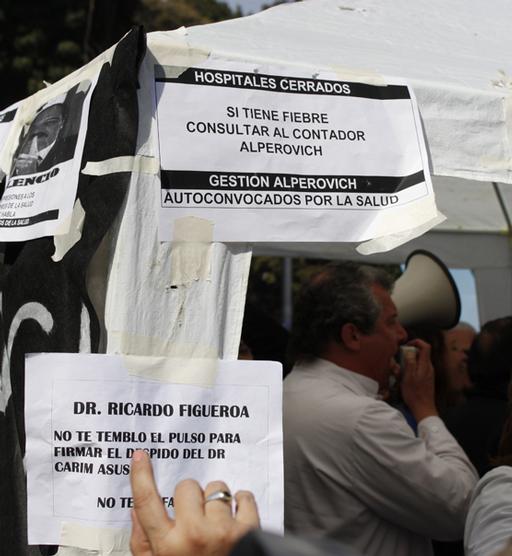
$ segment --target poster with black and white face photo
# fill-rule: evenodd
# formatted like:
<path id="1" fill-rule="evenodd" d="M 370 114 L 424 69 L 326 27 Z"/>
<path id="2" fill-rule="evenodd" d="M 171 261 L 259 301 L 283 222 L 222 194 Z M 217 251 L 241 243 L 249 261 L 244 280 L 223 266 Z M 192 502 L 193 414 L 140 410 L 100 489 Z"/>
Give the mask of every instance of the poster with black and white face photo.
<path id="1" fill-rule="evenodd" d="M 21 102 L 18 110 L 23 113 L 10 124 L 18 127 L 16 148 L 8 144 L 10 127 L 0 125 L 0 134 L 5 129 L 4 141 L 0 135 L 0 145 L 13 151 L 2 197 L 0 201 L 0 241 L 22 241 L 44 236 L 66 233 L 76 194 L 84 141 L 86 135 L 89 104 L 95 82 L 84 80 L 46 100 L 36 107 L 28 109 Z M 6 118 L 12 111 L 6 110 Z"/>

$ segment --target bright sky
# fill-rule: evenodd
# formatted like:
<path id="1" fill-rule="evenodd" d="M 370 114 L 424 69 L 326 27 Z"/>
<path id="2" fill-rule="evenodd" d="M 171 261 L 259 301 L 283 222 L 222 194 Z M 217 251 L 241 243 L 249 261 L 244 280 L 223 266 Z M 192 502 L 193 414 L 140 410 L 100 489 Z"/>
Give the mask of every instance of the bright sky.
<path id="1" fill-rule="evenodd" d="M 472 272 L 467 269 L 449 269 L 457 285 L 461 301 L 461 321 L 467 322 L 473 326 L 477 330 L 480 328 L 474 278 Z"/>
<path id="2" fill-rule="evenodd" d="M 258 12 L 263 4 L 271 4 L 273 0 L 221 0 L 225 3 L 229 5 L 232 9 L 236 9 L 239 5 L 244 15 Z"/>

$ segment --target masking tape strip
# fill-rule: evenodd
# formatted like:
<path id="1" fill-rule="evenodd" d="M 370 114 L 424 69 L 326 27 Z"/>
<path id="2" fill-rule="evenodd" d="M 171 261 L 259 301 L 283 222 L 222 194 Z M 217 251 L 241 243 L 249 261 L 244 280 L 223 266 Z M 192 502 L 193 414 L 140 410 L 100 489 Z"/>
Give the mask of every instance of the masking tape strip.
<path id="1" fill-rule="evenodd" d="M 148 50 L 155 58 L 159 65 L 185 69 L 203 62 L 209 57 L 210 51 L 200 48 L 194 48 L 189 46 L 186 39 L 186 30 L 181 28 L 173 32 L 159 33 L 152 33 L 147 36 L 147 46 Z"/>
<path id="2" fill-rule="evenodd" d="M 213 232 L 214 226 L 212 221 L 190 216 L 177 219 L 173 222 L 172 245 L 170 259 L 171 268 L 170 287 L 186 285 L 199 280 L 210 280 L 211 267 Z"/>
<path id="3" fill-rule="evenodd" d="M 55 262 L 61 261 L 65 255 L 81 238 L 85 217 L 85 213 L 79 198 L 75 202 L 72 213 L 59 227 L 56 231 L 54 237 L 54 243 L 55 251 L 51 258 Z"/>
<path id="4" fill-rule="evenodd" d="M 212 222 L 206 219 L 191 216 L 180 218 L 175 220 L 173 226 L 174 226 L 172 238 L 173 238 L 173 242 L 206 242 L 211 243 L 213 239 L 213 230 L 214 226 Z"/>
<path id="5" fill-rule="evenodd" d="M 343 81 L 348 81 L 368 84 L 378 86 L 387 86 L 388 83 L 384 77 L 372 71 L 338 66 L 331 66 L 332 71 L 334 71 L 338 80 Z"/>
<path id="6" fill-rule="evenodd" d="M 132 334 L 122 331 L 110 330 L 108 334 L 109 345 L 108 354 L 142 355 L 163 357 L 182 358 L 217 359 L 219 356 L 217 348 L 201 344 L 197 341 L 185 342 L 174 342 L 168 338 L 166 339 L 155 336 L 148 336 L 136 334 Z M 171 325 L 168 330 L 173 330 Z"/>
<path id="7" fill-rule="evenodd" d="M 70 546 L 87 550 L 92 550 L 99 551 L 100 554 L 110 554 L 114 552 L 128 552 L 129 549 L 130 529 L 98 528 L 87 527 L 77 523 L 69 522 L 63 522 L 61 528 L 61 535 L 59 544 L 63 546 Z"/>
<path id="8" fill-rule="evenodd" d="M 129 374 L 159 381 L 210 386 L 215 383 L 217 374 L 219 354 L 217 349 L 194 342 L 187 343 L 183 342 L 179 343 L 152 336 L 135 335 L 120 331 L 108 331 L 109 354 L 120 353 Z"/>
<path id="9" fill-rule="evenodd" d="M 190 384 L 207 387 L 211 387 L 215 383 L 218 369 L 218 360 L 210 358 L 154 357 L 146 356 L 123 355 L 123 362 L 127 370 L 129 375 L 167 383 Z"/>
<path id="10" fill-rule="evenodd" d="M 405 204 L 378 211 L 376 213 L 366 227 L 366 237 L 371 238 L 369 242 L 378 241 L 374 244 L 374 248 L 370 246 L 372 250 L 367 252 L 363 246 L 366 242 L 362 244 L 357 248 L 359 252 L 366 254 L 373 252 L 380 252 L 384 247 L 389 237 L 389 244 L 398 245 L 408 240 L 402 240 L 399 238 L 406 237 L 411 239 L 415 236 L 410 234 L 418 228 L 425 231 L 434 224 L 428 224 L 432 221 L 440 214 L 437 209 L 434 195 L 430 194 Z M 379 245 L 383 245 L 382 249 Z M 424 226 L 426 223 L 426 230 Z"/>
<path id="11" fill-rule="evenodd" d="M 82 171 L 82 174 L 97 176 L 121 172 L 135 172 L 156 175 L 159 171 L 159 162 L 157 158 L 145 156 L 121 156 L 97 162 L 89 161 Z"/>
<path id="12" fill-rule="evenodd" d="M 433 227 L 447 219 L 442 213 L 438 212 L 436 216 L 419 226 L 413 228 L 409 230 L 370 240 L 359 245 L 356 249 L 360 254 L 367 255 L 388 251 L 422 235 Z"/>

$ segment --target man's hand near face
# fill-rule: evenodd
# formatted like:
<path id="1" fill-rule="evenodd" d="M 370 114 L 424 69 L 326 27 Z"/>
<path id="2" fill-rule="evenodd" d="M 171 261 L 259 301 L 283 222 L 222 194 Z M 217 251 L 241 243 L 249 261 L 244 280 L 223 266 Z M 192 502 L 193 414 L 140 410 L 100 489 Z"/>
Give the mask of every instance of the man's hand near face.
<path id="1" fill-rule="evenodd" d="M 439 415 L 435 403 L 435 390 L 434 371 L 430 357 L 430 345 L 421 340 L 413 340 L 407 344 L 418 349 L 417 353 L 411 350 L 404 355 L 405 363 L 401 378 L 401 391 L 403 400 L 409 408 L 418 423 L 426 417 Z"/>

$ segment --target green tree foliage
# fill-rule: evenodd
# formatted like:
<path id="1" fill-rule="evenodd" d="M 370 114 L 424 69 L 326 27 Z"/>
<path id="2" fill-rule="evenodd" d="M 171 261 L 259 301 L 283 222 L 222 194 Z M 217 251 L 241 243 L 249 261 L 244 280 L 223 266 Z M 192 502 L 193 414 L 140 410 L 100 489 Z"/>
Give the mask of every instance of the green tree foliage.
<path id="1" fill-rule="evenodd" d="M 137 20 L 145 27 L 147 31 L 164 30 L 170 30 L 178 28 L 182 26 L 189 26 L 214 22 L 241 16 L 240 10 L 232 11 L 227 4 L 213 0 L 142 0 L 139 4 L 137 12 Z"/>
<path id="2" fill-rule="evenodd" d="M 0 95 L 0 107 L 4 107 L 33 93 L 44 86 L 44 81 L 53 83 L 74 70 L 119 39 L 132 26 L 132 18 L 136 2 L 132 0 L 117 1 L 113 0 L 26 0 L 22 2 L 13 0 L 3 0 L 0 9 L 0 72 L 3 78 L 3 84 Z"/>
<path id="3" fill-rule="evenodd" d="M 69 43 L 75 44 L 78 27 L 77 23 L 80 18 L 76 16 L 81 10 L 80 2 L 76 2 L 76 6 L 73 11 L 75 16 L 64 27 L 66 2 L 53 2 L 53 9 L 48 9 L 48 3 L 35 1 L 18 2 L 10 0 L 4 0 L 0 9 L 0 72 L 3 78 L 3 85 L 1 91 L 1 107 L 33 92 L 42 86 L 43 79 L 50 81 L 57 75 L 63 75 L 75 68 L 80 61 L 80 56 L 74 60 Z"/>
<path id="4" fill-rule="evenodd" d="M 143 24 L 147 31 L 173 29 L 183 26 L 207 23 L 240 16 L 239 10 L 233 11 L 224 3 L 213 0 L 11 0 L 2 0 L 0 7 L 0 74 L 2 78 L 2 87 L 0 91 L 0 110 L 44 87 L 44 81 L 53 83 L 79 67 L 119 40 L 134 25 Z"/>
<path id="5" fill-rule="evenodd" d="M 264 10 L 281 4 L 288 3 L 293 1 L 297 2 L 302 0 L 275 0 L 272 2 L 265 3 L 261 6 L 261 10 Z"/>
<path id="6" fill-rule="evenodd" d="M 282 322 L 283 318 L 282 312 L 283 276 L 283 258 L 268 256 L 254 256 L 251 261 L 251 266 L 247 294 L 247 302 L 259 306 L 259 309 L 271 317 L 277 322 Z M 301 286 L 330 261 L 321 259 L 298 258 L 293 258 L 292 267 L 292 296 L 294 301 L 299 291 Z M 395 280 L 402 274 L 399 265 L 381 265 Z"/>
<path id="7" fill-rule="evenodd" d="M 277 322 L 282 322 L 283 271 L 284 259 L 280 257 L 264 256 L 254 256 L 251 261 L 250 273 L 247 294 L 247 301 L 257 306 Z M 302 284 L 329 262 L 328 260 L 318 259 L 293 258 L 292 267 L 292 295 L 294 300 Z"/>

